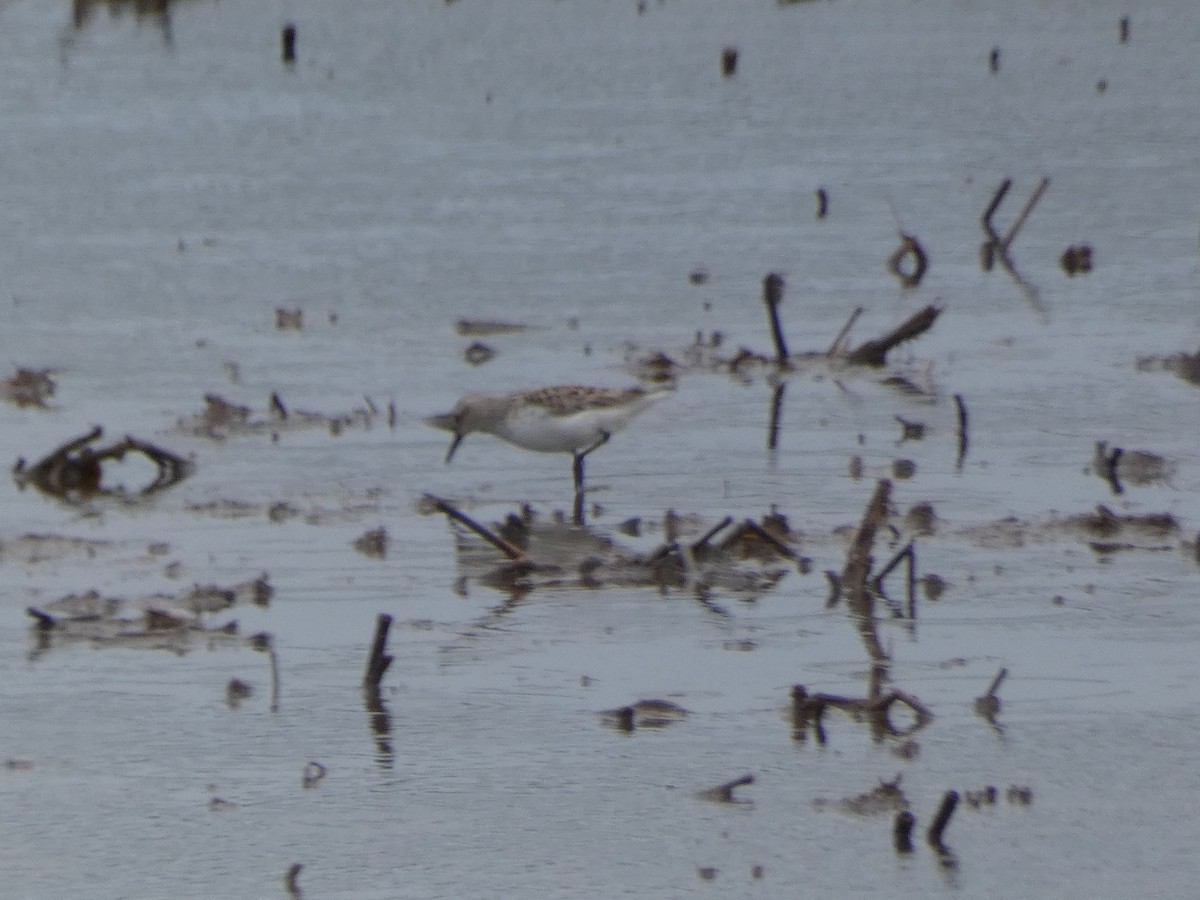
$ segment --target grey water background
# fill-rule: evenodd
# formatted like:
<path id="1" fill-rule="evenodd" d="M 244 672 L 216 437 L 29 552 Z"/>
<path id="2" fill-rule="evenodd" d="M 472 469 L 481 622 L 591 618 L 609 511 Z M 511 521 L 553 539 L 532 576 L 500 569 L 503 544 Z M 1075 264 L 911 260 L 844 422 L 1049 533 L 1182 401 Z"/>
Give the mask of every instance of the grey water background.
<path id="1" fill-rule="evenodd" d="M 0 408 L 0 459 L 33 458 L 96 424 L 195 456 L 196 475 L 141 506 L 69 507 L 12 486 L 0 506 L 0 757 L 19 763 L 0 774 L 0 865 L 7 897 L 274 897 L 294 862 L 306 897 L 856 896 L 1191 897 L 1198 872 L 1195 657 L 1198 643 L 1197 388 L 1136 360 L 1194 351 L 1200 226 L 1200 18 L 1191 2 L 766 2 L 519 2 L 175 2 L 165 6 L 12 0 L 0 7 L 0 249 L 6 363 L 57 371 L 52 410 Z M 682 592 L 541 587 L 516 602 L 468 577 L 446 522 L 417 510 L 424 492 L 450 497 L 484 519 L 528 502 L 544 512 L 570 506 L 569 462 L 472 437 L 445 468 L 445 437 L 420 423 L 465 392 L 564 383 L 629 384 L 628 345 L 676 352 L 699 332 L 769 353 L 759 284 L 769 270 L 787 276 L 784 322 L 793 350 L 823 350 L 857 305 L 856 340 L 875 336 L 929 302 L 945 307 L 935 329 L 894 356 L 930 393 L 909 397 L 866 375 L 807 368 L 789 381 L 777 451 L 765 450 L 773 382 L 700 372 L 588 461 L 598 530 L 673 510 L 708 523 L 780 509 L 807 536 L 813 573 L 792 572 L 762 595 L 718 597 L 720 616 Z M 824 571 L 844 564 L 844 534 L 898 456 L 917 464 L 892 493 L 897 509 L 932 502 L 942 527 L 917 545 L 919 566 L 949 583 L 914 629 L 882 624 L 894 680 L 935 712 L 910 762 L 845 718 L 831 718 L 827 746 L 795 743 L 786 715 L 790 685 L 861 695 L 868 665 L 845 609 L 826 610 Z M 266 574 L 277 592 L 269 609 L 236 611 L 242 631 L 273 634 L 283 686 L 272 713 L 265 657 L 239 643 L 200 644 L 184 655 L 120 646 L 66 645 L 35 655 L 24 608 L 90 589 L 125 598 Z M 859 794 L 897 773 L 923 828 L 946 789 L 1030 786 L 1033 804 L 958 810 L 947 834 L 958 864 L 949 870 L 922 845 L 908 858 L 891 852 L 891 817 L 859 818 L 813 804 Z M 262 410 L 273 391 L 294 407 L 336 413 L 364 403 L 396 404 L 397 426 L 203 440 L 177 427 L 209 391 Z M 1170 546 L 1104 555 L 1042 523 L 1104 504 L 1121 514 L 1171 513 L 1183 528 Z M 1043 175 L 1052 183 L 1012 248 L 1036 305 L 1002 272 L 979 269 L 980 214 L 1003 177 L 1015 179 L 996 221 L 1008 223 Z M 1178 465 L 1171 480 L 1116 496 L 1090 469 L 1094 440 L 1159 452 Z M 380 746 L 358 688 L 376 613 L 395 615 L 385 687 L 391 749 Z M 601 726 L 596 712 L 650 696 L 672 697 L 693 714 L 669 730 L 623 735 Z M 486 338 L 499 355 L 479 368 L 464 363 L 458 318 L 525 322 L 529 331 Z M 884 266 L 902 229 L 920 237 L 932 266 L 918 290 L 903 291 Z M 970 709 L 1000 666 L 1009 668 L 998 734 Z M 28 533 L 99 542 L 42 558 L 18 551 Z M 1069 243 L 1093 245 L 1096 270 L 1069 280 L 1056 262 Z M 749 772 L 739 805 L 703 803 L 695 792 Z M 384 561 L 356 554 L 350 542 L 381 525 L 392 539 Z M 970 407 L 970 452 L 958 470 L 954 393 Z M 279 28 L 298 25 L 297 64 L 279 64 Z M 926 439 L 898 445 L 897 415 L 927 423 Z M 237 711 L 223 703 L 231 676 L 256 687 Z M 277 307 L 304 309 L 304 331 L 276 330 Z M 1034 525 L 1019 542 L 994 536 L 1006 518 Z M 720 77 L 722 47 L 739 48 L 737 75 Z M 316 788 L 300 786 L 309 759 L 329 770 Z M 815 188 L 829 192 L 829 217 L 815 218 Z M 268 511 L 282 502 L 304 513 L 280 523 Z M 1131 15 L 1130 42 L 1117 42 L 1120 16 Z M 846 476 L 856 454 L 867 477 Z"/>

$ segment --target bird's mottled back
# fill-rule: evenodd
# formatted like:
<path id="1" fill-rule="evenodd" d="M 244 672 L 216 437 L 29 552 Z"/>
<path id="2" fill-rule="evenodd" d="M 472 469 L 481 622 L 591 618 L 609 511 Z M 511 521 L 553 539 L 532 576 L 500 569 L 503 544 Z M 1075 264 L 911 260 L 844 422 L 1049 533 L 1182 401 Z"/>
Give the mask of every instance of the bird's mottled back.
<path id="1" fill-rule="evenodd" d="M 519 400 L 525 404 L 544 408 L 553 415 L 560 416 L 570 415 L 588 408 L 607 408 L 623 406 L 646 394 L 645 390 L 639 387 L 623 389 L 614 389 L 571 385 L 566 386 L 553 386 L 527 391 L 518 395 Z"/>

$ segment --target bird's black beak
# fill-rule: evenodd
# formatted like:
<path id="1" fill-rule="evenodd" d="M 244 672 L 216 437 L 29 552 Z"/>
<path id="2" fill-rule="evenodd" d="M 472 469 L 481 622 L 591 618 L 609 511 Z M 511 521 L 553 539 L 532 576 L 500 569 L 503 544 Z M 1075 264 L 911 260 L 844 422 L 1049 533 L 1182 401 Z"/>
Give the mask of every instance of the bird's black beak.
<path id="1" fill-rule="evenodd" d="M 428 417 L 424 421 L 429 426 L 452 433 L 454 437 L 446 456 L 445 463 L 449 463 L 465 435 L 459 429 L 459 416 L 452 412 Z"/>
<path id="2" fill-rule="evenodd" d="M 464 437 L 464 435 L 460 433 L 456 433 L 449 448 L 445 460 L 445 464 L 449 464 L 451 461 L 457 449 Z"/>

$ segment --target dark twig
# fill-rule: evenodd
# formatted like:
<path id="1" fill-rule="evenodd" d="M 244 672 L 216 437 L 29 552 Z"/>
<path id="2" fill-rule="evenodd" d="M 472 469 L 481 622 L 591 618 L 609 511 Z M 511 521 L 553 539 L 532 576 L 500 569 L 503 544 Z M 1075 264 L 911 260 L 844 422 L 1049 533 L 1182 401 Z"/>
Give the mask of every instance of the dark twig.
<path id="1" fill-rule="evenodd" d="M 518 547 L 493 532 L 456 508 L 447 501 L 432 495 L 425 496 L 435 509 L 463 525 L 490 543 L 510 560 L 521 561 L 525 559 L 525 553 Z"/>
<path id="2" fill-rule="evenodd" d="M 281 61 L 286 65 L 291 65 L 295 63 L 296 26 L 292 23 L 286 23 L 281 30 Z"/>
<path id="3" fill-rule="evenodd" d="M 1005 178 L 998 187 L 982 217 L 981 222 L 986 235 L 988 236 L 990 245 L 994 248 L 1000 241 L 1000 236 L 996 231 L 992 222 L 992 218 L 1008 191 L 1012 185 L 1012 178 Z M 990 269 L 990 265 L 986 267 Z"/>
<path id="4" fill-rule="evenodd" d="M 705 799 L 714 800 L 719 802 L 730 803 L 736 802 L 733 794 L 734 788 L 755 783 L 755 777 L 751 774 L 746 775 L 710 789 L 701 792 L 700 796 Z"/>
<path id="5" fill-rule="evenodd" d="M 54 628 L 57 624 L 57 620 L 51 615 L 30 605 L 26 610 L 27 614 L 35 619 L 37 624 L 36 627 L 42 631 L 48 631 Z"/>
<path id="6" fill-rule="evenodd" d="M 1011 186 L 1012 180 L 1006 178 L 995 193 L 981 220 L 986 239 L 980 248 L 981 266 L 984 271 L 990 271 L 997 260 L 1013 279 L 1032 305 L 1044 315 L 1038 290 L 1017 271 L 1009 254 L 1009 247 L 1048 185 L 1049 179 L 1043 178 L 1038 187 L 1030 198 L 1025 207 L 1004 236 L 998 234 L 993 224 L 992 219 L 999 205 Z"/>
<path id="7" fill-rule="evenodd" d="M 936 815 L 927 833 L 927 842 L 936 849 L 944 849 L 943 834 L 955 810 L 960 795 L 954 789 L 946 792 Z"/>
<path id="8" fill-rule="evenodd" d="M 1118 464 L 1125 451 L 1119 447 L 1115 447 L 1109 452 L 1105 452 L 1107 446 L 1106 442 L 1098 442 L 1096 448 L 1096 461 L 1101 470 L 1101 474 L 1109 483 L 1114 495 L 1120 495 L 1124 493 L 1124 489 L 1118 474 Z"/>
<path id="9" fill-rule="evenodd" d="M 271 673 L 271 681 L 272 685 L 270 709 L 272 713 L 277 712 L 279 708 L 280 686 L 278 659 L 274 648 L 272 636 L 268 633 L 264 632 L 253 635 L 250 639 L 251 647 L 259 652 L 263 652 L 268 655 Z"/>
<path id="10" fill-rule="evenodd" d="M 852 327 L 864 310 L 863 306 L 859 306 L 853 311 L 835 337 L 826 352 L 826 356 L 831 357 L 844 354 L 844 343 L 849 332 Z"/>
<path id="11" fill-rule="evenodd" d="M 284 875 L 284 886 L 290 898 L 298 898 L 302 897 L 302 892 L 298 884 L 298 876 L 303 868 L 303 864 L 297 863 L 291 866 Z"/>
<path id="12" fill-rule="evenodd" d="M 1009 248 L 1027 219 L 1049 185 L 1049 177 L 1043 177 L 1038 186 L 1030 197 L 1022 211 L 1014 221 L 1004 236 L 998 241 L 997 246 L 1002 256 L 1006 256 Z"/>
<path id="13" fill-rule="evenodd" d="M 788 558 L 795 558 L 795 552 L 778 537 L 748 517 L 743 524 L 741 530 L 750 532 L 763 541 L 770 544 L 782 555 Z"/>
<path id="14" fill-rule="evenodd" d="M 907 545 L 896 554 L 872 580 L 872 586 L 877 593 L 884 594 L 882 582 L 901 562 L 906 562 L 907 577 L 906 582 L 906 595 L 909 619 L 915 619 L 916 600 L 915 595 L 915 575 L 916 565 L 914 544 L 911 540 Z"/>
<path id="15" fill-rule="evenodd" d="M 886 356 L 889 351 L 900 343 L 916 338 L 932 327 L 940 314 L 941 308 L 930 304 L 916 313 L 891 331 L 879 338 L 865 342 L 845 355 L 845 361 L 853 364 L 881 367 L 886 364 Z"/>
<path id="16" fill-rule="evenodd" d="M 780 322 L 778 307 L 782 301 L 784 286 L 783 276 L 777 273 L 769 273 L 763 280 L 763 299 L 768 311 L 776 353 L 776 362 L 782 367 L 788 365 L 789 353 Z"/>
<path id="17" fill-rule="evenodd" d="M 702 536 L 690 546 L 694 553 L 706 547 L 713 537 L 733 522 L 732 516 L 726 516 L 721 521 L 711 528 Z"/>
<path id="18" fill-rule="evenodd" d="M 968 429 L 968 411 L 962 395 L 955 393 L 954 398 L 956 404 L 958 420 L 958 451 L 956 469 L 961 470 L 966 456 L 969 444 Z"/>
<path id="19" fill-rule="evenodd" d="M 995 721 L 1003 706 L 996 692 L 1008 673 L 1008 669 L 1001 667 L 985 694 L 975 699 L 974 704 L 974 712 L 986 721 L 997 733 L 1002 733 L 1002 727 Z"/>
<path id="20" fill-rule="evenodd" d="M 363 689 L 378 690 L 382 677 L 393 660 L 392 656 L 386 654 L 386 644 L 392 618 L 389 614 L 381 613 L 377 616 L 375 634 L 363 681 Z"/>
<path id="21" fill-rule="evenodd" d="M 913 542 L 910 541 L 907 545 L 894 555 L 893 557 L 873 579 L 873 586 L 879 591 L 883 580 L 903 561 L 907 559 L 911 561 L 913 554 Z"/>

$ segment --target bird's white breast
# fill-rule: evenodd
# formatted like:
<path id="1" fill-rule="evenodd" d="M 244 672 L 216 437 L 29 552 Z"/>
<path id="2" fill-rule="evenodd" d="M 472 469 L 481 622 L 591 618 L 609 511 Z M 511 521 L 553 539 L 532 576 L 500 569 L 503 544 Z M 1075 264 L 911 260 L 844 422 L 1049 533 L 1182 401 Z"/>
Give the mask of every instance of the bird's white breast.
<path id="1" fill-rule="evenodd" d="M 593 446 L 602 439 L 603 433 L 620 427 L 616 420 L 625 418 L 614 414 L 625 411 L 606 408 L 586 410 L 568 416 L 554 416 L 542 407 L 528 406 L 513 411 L 496 428 L 496 435 L 524 449 L 541 452 L 577 452 Z"/>

